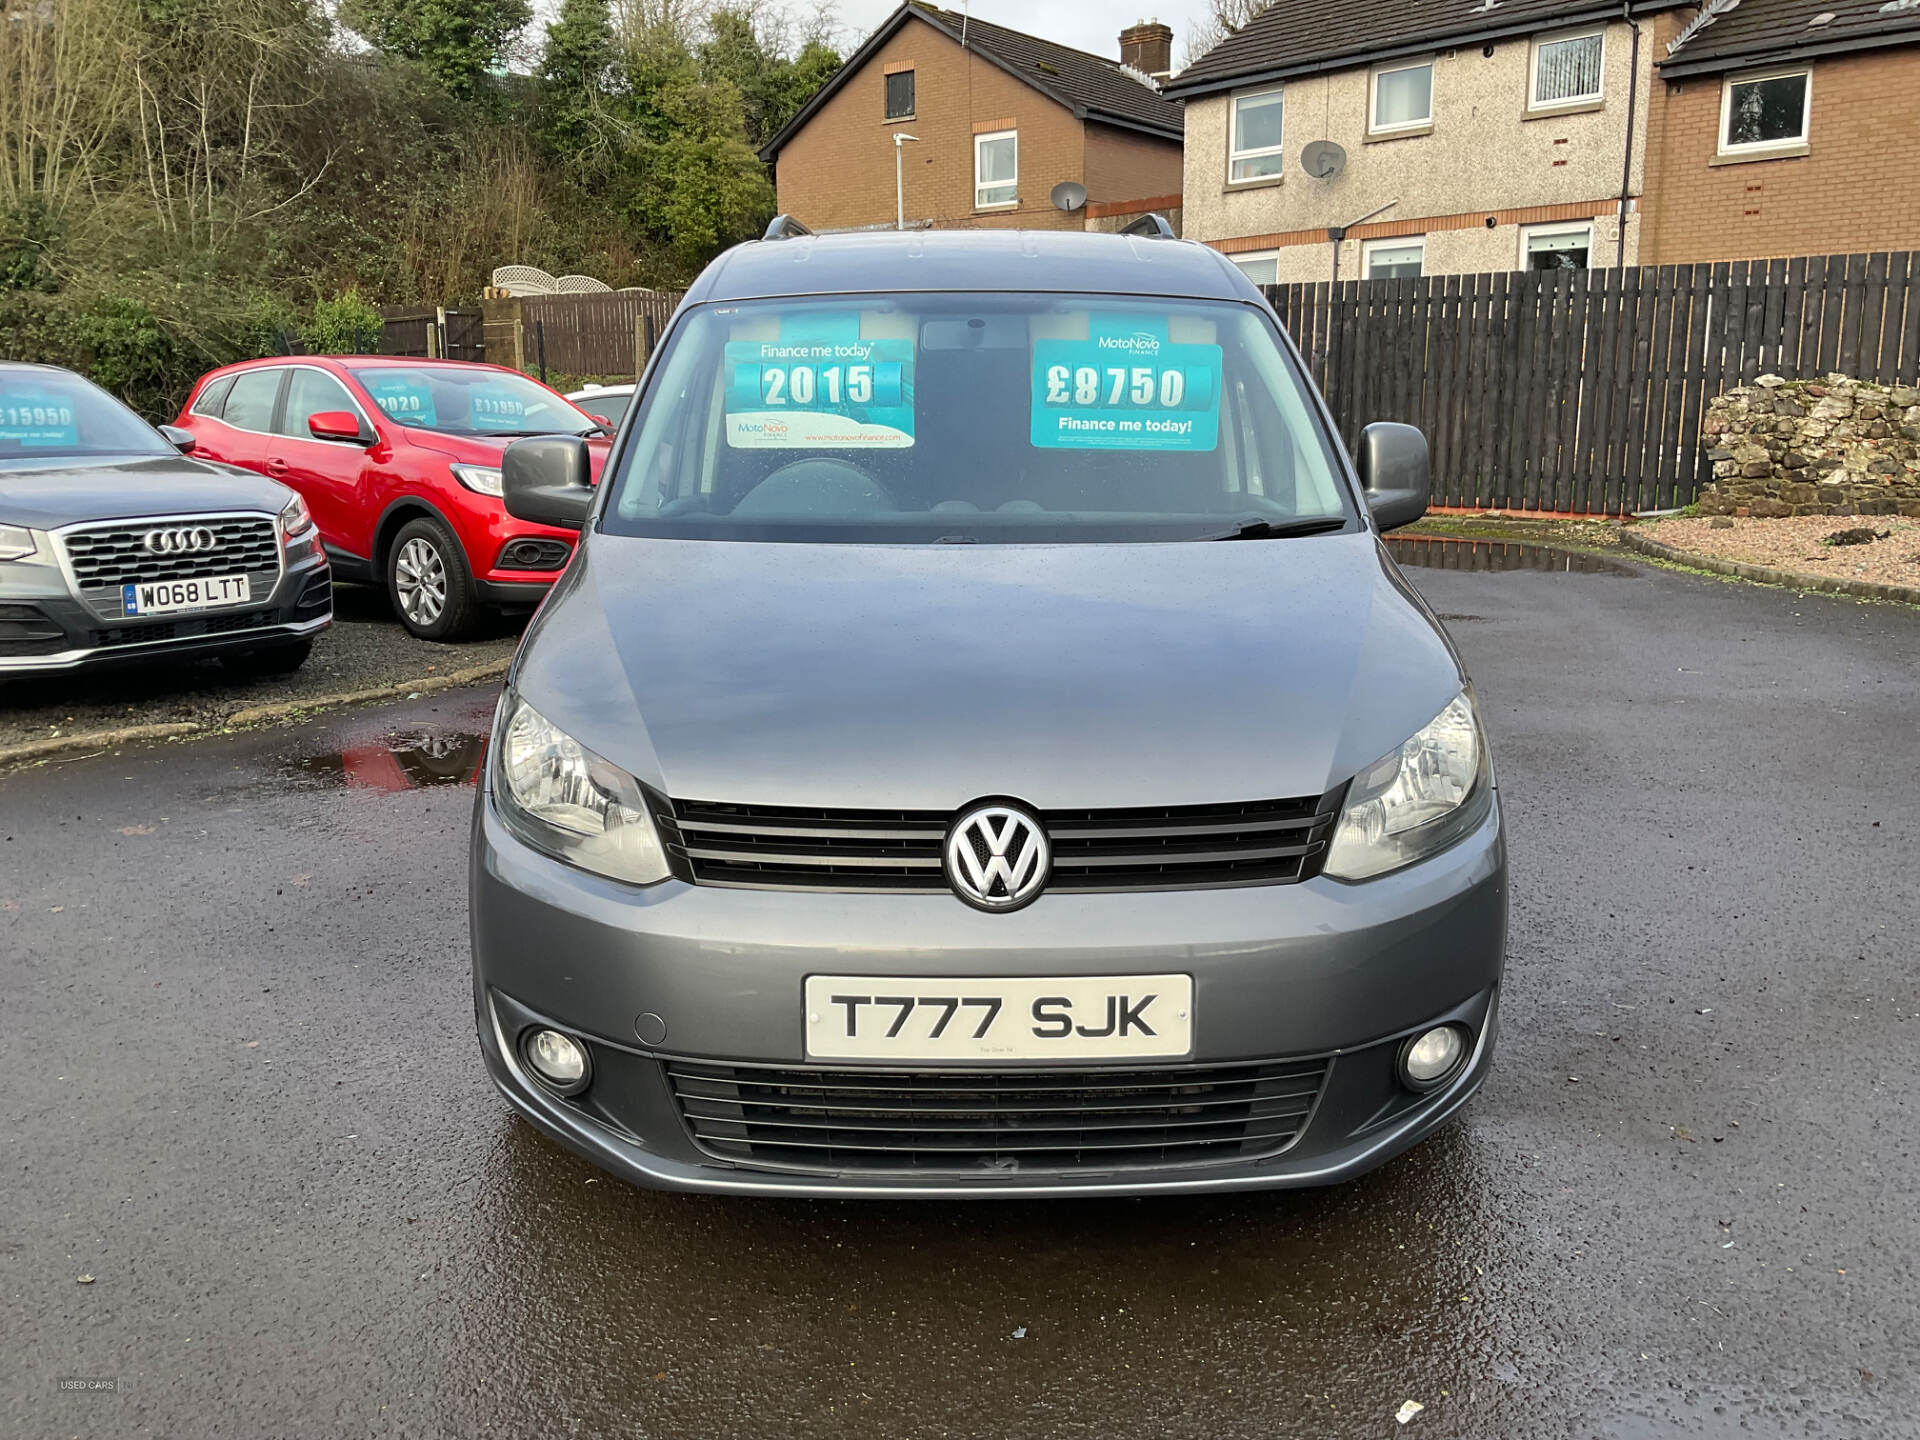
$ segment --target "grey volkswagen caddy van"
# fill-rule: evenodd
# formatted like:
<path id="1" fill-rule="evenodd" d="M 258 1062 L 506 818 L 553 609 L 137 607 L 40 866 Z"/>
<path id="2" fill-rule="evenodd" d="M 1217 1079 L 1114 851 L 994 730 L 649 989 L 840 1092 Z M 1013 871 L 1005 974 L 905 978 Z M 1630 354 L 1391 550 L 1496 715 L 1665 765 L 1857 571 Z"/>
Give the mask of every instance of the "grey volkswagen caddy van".
<path id="1" fill-rule="evenodd" d="M 715 1192 L 952 1196 L 1188 1192 L 1335 1182 L 1382 1164 L 1457 1113 L 1490 1066 L 1505 942 L 1505 857 L 1492 765 L 1461 661 L 1380 540 L 1427 505 L 1426 442 L 1404 425 L 1370 426 L 1351 461 L 1273 312 L 1223 256 L 1152 226 L 1124 235 L 970 232 L 813 236 L 786 219 L 707 268 L 665 334 L 597 489 L 579 439 L 531 438 L 505 454 L 505 502 L 515 516 L 582 528 L 577 556 L 528 629 L 501 701 L 472 829 L 471 932 L 477 1025 L 488 1070 L 509 1101 L 550 1136 L 638 1184 Z"/>

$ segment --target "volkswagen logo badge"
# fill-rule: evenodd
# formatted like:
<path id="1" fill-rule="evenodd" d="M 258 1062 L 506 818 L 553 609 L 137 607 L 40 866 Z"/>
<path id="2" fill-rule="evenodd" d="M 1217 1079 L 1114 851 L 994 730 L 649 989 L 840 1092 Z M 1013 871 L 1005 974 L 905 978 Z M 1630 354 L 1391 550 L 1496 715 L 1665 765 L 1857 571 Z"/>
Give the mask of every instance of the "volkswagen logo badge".
<path id="1" fill-rule="evenodd" d="M 143 538 L 144 547 L 148 552 L 159 555 L 171 555 L 209 552 L 215 549 L 218 542 L 214 532 L 205 526 L 168 529 L 156 529 L 146 532 Z"/>
<path id="2" fill-rule="evenodd" d="M 1019 908 L 1037 898 L 1050 874 L 1051 846 L 1037 817 L 1025 809 L 1008 803 L 993 802 L 976 805 L 960 815 L 947 835 L 944 854 L 947 879 L 956 896 L 968 904 L 985 911 L 1004 912 Z"/>

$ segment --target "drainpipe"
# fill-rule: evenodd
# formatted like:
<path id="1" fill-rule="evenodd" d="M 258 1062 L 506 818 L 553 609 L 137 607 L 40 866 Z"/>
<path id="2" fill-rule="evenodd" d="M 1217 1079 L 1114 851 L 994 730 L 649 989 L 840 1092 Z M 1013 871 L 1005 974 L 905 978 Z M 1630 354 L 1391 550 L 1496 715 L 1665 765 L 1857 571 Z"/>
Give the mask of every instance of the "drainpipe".
<path id="1" fill-rule="evenodd" d="M 1638 58 L 1641 41 L 1641 28 L 1631 15 L 1631 0 L 1623 0 L 1623 17 L 1629 25 L 1632 33 L 1629 80 L 1629 101 L 1621 187 L 1619 197 L 1617 223 L 1618 234 L 1616 270 L 1624 269 L 1628 215 L 1631 202 L 1630 187 L 1635 130 L 1638 84 Z"/>

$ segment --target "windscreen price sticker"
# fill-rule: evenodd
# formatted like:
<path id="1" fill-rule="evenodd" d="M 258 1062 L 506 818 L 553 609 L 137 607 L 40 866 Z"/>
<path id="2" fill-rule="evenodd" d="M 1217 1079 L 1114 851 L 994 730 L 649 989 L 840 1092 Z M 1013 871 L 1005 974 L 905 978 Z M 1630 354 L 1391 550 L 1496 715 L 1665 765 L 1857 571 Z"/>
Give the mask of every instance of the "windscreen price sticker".
<path id="1" fill-rule="evenodd" d="M 477 387 L 469 396 L 470 423 L 474 429 L 482 431 L 521 428 L 526 424 L 527 407 L 523 400 L 496 390 Z"/>
<path id="2" fill-rule="evenodd" d="M 728 444 L 734 448 L 809 449 L 908 448 L 914 443 L 911 339 L 847 339 L 729 342 L 724 349 L 728 379 L 725 402 Z"/>
<path id="3" fill-rule="evenodd" d="M 1166 343 L 1150 332 L 1125 336 L 1108 335 L 1089 340 L 1040 340 L 1034 345 L 1031 442 L 1035 447 L 1147 450 L 1212 451 L 1217 441 L 1222 352 L 1218 345 Z"/>
<path id="4" fill-rule="evenodd" d="M 14 441 L 24 447 L 77 444 L 77 426 L 73 406 L 52 396 L 35 391 L 0 396 L 0 440 Z"/>

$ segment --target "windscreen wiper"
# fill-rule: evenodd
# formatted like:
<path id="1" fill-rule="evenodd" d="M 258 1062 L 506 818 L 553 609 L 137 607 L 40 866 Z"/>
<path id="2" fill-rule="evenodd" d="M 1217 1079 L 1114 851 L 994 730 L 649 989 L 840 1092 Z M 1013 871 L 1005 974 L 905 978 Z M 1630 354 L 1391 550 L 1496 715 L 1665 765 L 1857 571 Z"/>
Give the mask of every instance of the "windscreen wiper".
<path id="1" fill-rule="evenodd" d="M 1236 540 L 1286 538 L 1323 533 L 1344 528 L 1348 522 L 1345 516 L 1323 516 L 1304 519 L 1277 522 L 1261 519 L 1245 520 L 1232 530 L 1203 538 L 1214 540 Z"/>

